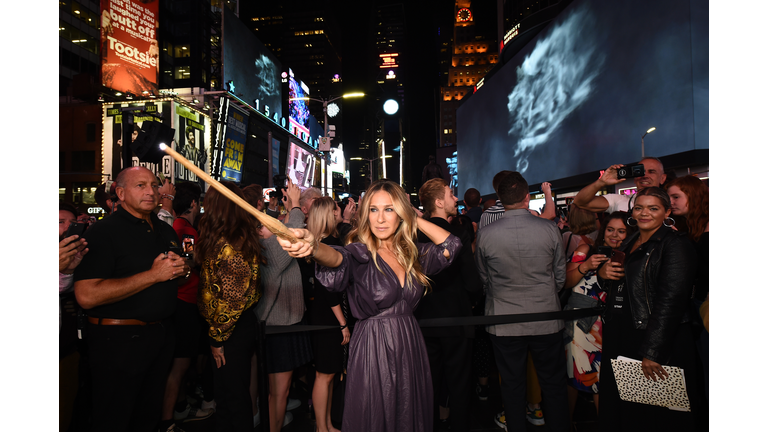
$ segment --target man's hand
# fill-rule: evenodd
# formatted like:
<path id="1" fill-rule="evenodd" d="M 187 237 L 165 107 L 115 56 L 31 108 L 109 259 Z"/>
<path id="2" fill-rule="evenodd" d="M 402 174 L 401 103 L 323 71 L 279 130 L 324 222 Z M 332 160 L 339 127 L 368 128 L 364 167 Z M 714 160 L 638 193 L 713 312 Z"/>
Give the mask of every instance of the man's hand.
<path id="1" fill-rule="evenodd" d="M 223 351 L 223 347 L 215 347 L 211 346 L 211 352 L 216 364 L 216 367 L 219 368 L 222 366 L 226 364 L 224 353 Z"/>
<path id="2" fill-rule="evenodd" d="M 67 274 L 72 274 L 74 270 L 80 263 L 84 255 L 88 252 L 87 243 L 86 239 L 80 239 L 78 235 L 73 235 L 62 240 L 59 244 L 59 272 Z"/>
<path id="3" fill-rule="evenodd" d="M 551 183 L 547 182 L 543 182 L 541 185 L 542 192 L 546 194 L 551 194 Z"/>
<path id="4" fill-rule="evenodd" d="M 343 222 L 350 223 L 355 214 L 357 209 L 357 205 L 352 197 L 348 197 L 348 203 L 344 210 L 343 215 Z"/>
<path id="5" fill-rule="evenodd" d="M 605 171 L 598 181 L 598 182 L 603 183 L 603 186 L 614 185 L 619 183 L 626 179 L 618 179 L 617 169 L 623 167 L 623 164 L 616 164 L 612 165 L 607 169 Z"/>
<path id="6" fill-rule="evenodd" d="M 184 277 L 190 269 L 183 258 L 173 252 L 169 252 L 158 255 L 154 261 L 151 270 L 155 273 L 157 282 L 161 282 L 174 279 L 178 277 Z"/>
<path id="7" fill-rule="evenodd" d="M 300 258 L 312 255 L 316 246 L 314 236 L 307 229 L 299 229 L 289 228 L 290 230 L 300 241 L 293 243 L 280 237 L 276 237 L 280 246 L 293 258 Z"/>

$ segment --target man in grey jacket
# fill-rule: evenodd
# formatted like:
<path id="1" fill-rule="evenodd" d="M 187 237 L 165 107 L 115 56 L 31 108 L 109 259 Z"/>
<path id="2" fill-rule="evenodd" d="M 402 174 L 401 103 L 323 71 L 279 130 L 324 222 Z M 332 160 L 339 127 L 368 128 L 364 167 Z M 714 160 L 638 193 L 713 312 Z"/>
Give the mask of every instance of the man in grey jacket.
<path id="1" fill-rule="evenodd" d="M 526 180 L 517 172 L 512 172 L 501 181 L 498 188 L 498 194 L 506 213 L 497 221 L 478 231 L 476 247 L 476 263 L 486 291 L 485 316 L 545 312 L 553 312 L 561 310 L 557 293 L 564 285 L 566 269 L 561 236 L 557 226 L 550 221 L 533 216 L 528 211 L 530 197 Z M 508 430 L 526 430 L 525 408 L 526 359 L 530 350 L 542 390 L 543 408 L 547 415 L 547 423 L 552 431 L 569 431 L 569 415 L 567 402 L 565 356 L 562 340 L 563 320 L 542 321 L 487 326 L 494 349 L 497 366 L 501 377 L 502 398 L 506 409 L 506 423 Z"/>

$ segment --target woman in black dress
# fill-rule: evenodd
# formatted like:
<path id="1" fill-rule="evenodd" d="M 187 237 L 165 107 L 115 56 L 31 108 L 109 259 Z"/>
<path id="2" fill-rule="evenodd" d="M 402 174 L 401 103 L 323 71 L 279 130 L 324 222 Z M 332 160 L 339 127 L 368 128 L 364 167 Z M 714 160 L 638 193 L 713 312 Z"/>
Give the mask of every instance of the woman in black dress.
<path id="1" fill-rule="evenodd" d="M 313 298 L 310 310 L 310 324 L 315 325 L 338 325 L 341 329 L 312 332 L 312 345 L 316 370 L 316 376 L 312 393 L 312 399 L 318 432 L 340 432 L 331 425 L 331 406 L 334 375 L 342 371 L 343 361 L 343 345 L 348 344 L 351 336 L 346 319 L 342 311 L 343 293 L 331 293 L 314 278 Z M 341 220 L 340 209 L 331 197 L 322 197 L 314 201 L 310 210 L 307 221 L 307 229 L 321 242 L 327 245 L 342 246 L 337 234 L 337 224 Z"/>
<path id="2" fill-rule="evenodd" d="M 688 396 L 693 410 L 699 409 L 695 399 L 697 393 L 695 349 L 692 338 L 688 303 L 692 293 L 696 266 L 696 251 L 688 238 L 672 229 L 670 198 L 665 191 L 657 187 L 650 187 L 638 192 L 628 225 L 637 226 L 638 232 L 623 242 L 619 250 L 626 254 L 623 266 L 616 262 L 607 262 L 598 271 L 598 281 L 609 293 L 608 302 L 603 330 L 603 359 L 600 374 L 600 427 L 602 431 L 672 431 L 695 430 L 692 412 L 675 411 L 660 406 L 630 402 L 621 400 L 611 361 L 620 355 L 642 361 L 641 368 L 645 379 L 653 380 L 666 379 L 668 374 L 661 365 L 677 366 L 684 369 Z"/>

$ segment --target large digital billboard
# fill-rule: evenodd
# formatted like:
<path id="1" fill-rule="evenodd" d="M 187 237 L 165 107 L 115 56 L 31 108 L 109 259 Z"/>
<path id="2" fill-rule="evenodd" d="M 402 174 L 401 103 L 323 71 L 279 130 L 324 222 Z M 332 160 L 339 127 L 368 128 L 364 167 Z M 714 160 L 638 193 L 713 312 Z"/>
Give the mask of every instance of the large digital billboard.
<path id="1" fill-rule="evenodd" d="M 222 179 L 238 183 L 242 180 L 242 167 L 248 122 L 248 117 L 247 113 L 230 104 L 227 114 L 227 126 L 225 136 L 221 174 Z"/>
<path id="2" fill-rule="evenodd" d="M 157 39 L 158 22 L 158 0 L 101 0 L 101 75 L 102 85 L 121 92 L 129 92 L 138 96 L 151 92 L 158 94 L 159 50 Z"/>
<path id="3" fill-rule="evenodd" d="M 644 139 L 645 155 L 658 157 L 709 147 L 708 54 L 708 24 L 707 3 L 688 0 L 625 2 L 606 0 L 575 0 L 529 43 L 512 58 L 457 110 L 459 193 L 473 187 L 485 194 L 492 193 L 491 178 L 501 170 L 520 171 L 531 185 L 607 168 L 610 164 L 635 162 L 641 158 L 641 137 L 652 125 L 658 129 Z"/>
<path id="4" fill-rule="evenodd" d="M 283 67 L 280 62 L 258 39 L 236 15 L 229 8 L 223 7 L 223 78 L 226 90 L 235 95 L 264 115 L 284 127 L 282 116 L 282 87 L 280 75 Z"/>
<path id="5" fill-rule="evenodd" d="M 291 142 L 286 163 L 286 174 L 291 180 L 295 184 L 302 190 L 311 187 L 315 185 L 316 159 L 312 153 L 294 142 Z"/>
<path id="6" fill-rule="evenodd" d="M 294 135 L 306 142 L 310 140 L 310 123 L 309 100 L 303 100 L 298 98 L 309 98 L 309 88 L 301 81 L 294 77 L 292 70 L 289 69 L 289 122 L 290 126 L 289 131 Z"/>

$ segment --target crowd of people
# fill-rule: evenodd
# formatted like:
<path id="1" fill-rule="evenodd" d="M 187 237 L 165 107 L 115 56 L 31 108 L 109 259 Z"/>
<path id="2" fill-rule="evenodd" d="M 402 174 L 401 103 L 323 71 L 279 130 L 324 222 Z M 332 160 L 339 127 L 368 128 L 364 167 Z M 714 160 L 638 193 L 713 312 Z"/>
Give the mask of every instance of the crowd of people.
<path id="1" fill-rule="evenodd" d="M 183 423 L 215 416 L 217 431 L 251 431 L 261 423 L 257 399 L 259 385 L 268 387 L 269 431 L 276 432 L 293 420 L 291 411 L 302 403 L 288 397 L 293 384 L 306 385 L 317 431 L 412 431 L 469 431 L 471 398 L 487 399 L 491 364 L 498 370 L 504 411 L 495 416 L 497 425 L 508 430 L 525 430 L 527 422 L 557 431 L 570 431 L 579 392 L 591 396 L 602 430 L 706 430 L 708 391 L 708 187 L 694 175 L 667 180 L 662 163 L 656 158 L 643 158 L 645 174 L 635 178 L 635 195 L 597 194 L 621 181 L 615 164 L 575 196 L 568 212 L 556 210 L 549 182 L 542 184 L 546 205 L 531 211 L 529 185 L 519 172 L 502 171 L 492 178 L 497 200 L 484 203 L 476 188 L 465 191 L 463 212 L 449 184 L 440 177 L 427 180 L 420 189 L 421 212 L 397 183 L 384 179 L 373 182 L 359 201 L 337 202 L 311 187 L 302 191 L 288 180 L 281 196 L 265 201 L 261 185 L 221 184 L 261 212 L 282 221 L 299 241 L 279 237 L 214 187 L 203 196 L 198 184 L 163 182 L 141 166 L 122 170 L 111 188 L 101 187 L 96 196 L 108 214 L 100 222 L 83 218 L 73 206 L 60 202 L 60 377 L 77 385 L 60 385 L 63 430 L 181 432 Z M 690 411 L 623 401 L 611 361 L 621 355 L 640 361 L 644 380 L 667 380 L 669 365 L 684 369 Z M 488 325 L 419 326 L 419 320 L 553 312 L 602 306 L 606 312 L 567 322 L 555 315 L 545 320 Z M 266 336 L 263 359 L 256 359 L 259 321 L 289 330 Z M 289 326 L 326 325 L 323 331 L 292 331 Z M 257 382 L 258 363 L 264 363 L 267 382 Z M 343 380 L 343 407 L 333 394 Z"/>

